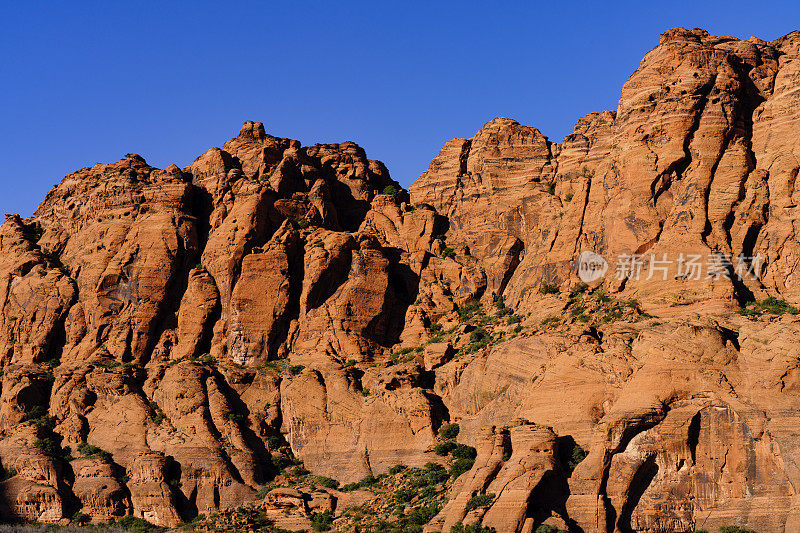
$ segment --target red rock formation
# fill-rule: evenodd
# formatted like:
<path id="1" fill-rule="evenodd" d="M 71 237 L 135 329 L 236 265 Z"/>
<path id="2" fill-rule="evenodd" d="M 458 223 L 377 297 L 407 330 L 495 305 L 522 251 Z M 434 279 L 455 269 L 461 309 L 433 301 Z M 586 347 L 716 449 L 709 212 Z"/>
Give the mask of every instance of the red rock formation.
<path id="1" fill-rule="evenodd" d="M 796 175 L 800 33 L 769 42 L 710 36 L 701 30 L 668 30 L 623 87 L 618 109 L 582 117 L 561 145 L 508 118 L 493 119 L 472 138 L 449 141 L 409 192 L 401 191 L 383 166 L 352 142 L 310 146 L 268 135 L 261 123 L 246 122 L 236 138 L 206 152 L 185 168 L 155 169 L 135 154 L 69 175 L 49 193 L 32 219 L 9 216 L 0 227 L 0 465 L 0 516 L 10 520 L 60 521 L 80 510 L 99 523 L 130 514 L 167 527 L 212 511 L 249 524 L 251 502 L 291 451 L 311 472 L 347 483 L 385 472 L 398 463 L 414 466 L 446 461 L 433 453 L 443 421 L 460 423 L 459 441 L 478 448 L 474 467 L 453 483 L 449 501 L 425 528 L 445 532 L 454 524 L 480 522 L 501 531 L 531 531 L 544 522 L 583 532 L 683 531 L 737 524 L 768 532 L 799 529 L 797 406 L 800 383 L 796 352 L 800 322 L 790 304 L 799 305 Z M 617 256 L 642 253 L 644 270 L 655 257 L 713 253 L 762 257 L 757 278 L 689 277 L 670 271 L 666 277 L 614 278 Z M 364 502 L 363 494 L 310 489 L 272 489 L 262 506 L 283 527 L 308 527 L 312 513 L 326 510 L 340 517 L 344 502 Z M 602 254 L 611 264 L 605 279 L 566 291 L 577 279 L 574 263 L 583 250 Z M 749 299 L 770 297 L 765 314 L 747 317 L 734 313 Z M 485 495 L 486 505 L 468 505 L 475 495 Z"/>

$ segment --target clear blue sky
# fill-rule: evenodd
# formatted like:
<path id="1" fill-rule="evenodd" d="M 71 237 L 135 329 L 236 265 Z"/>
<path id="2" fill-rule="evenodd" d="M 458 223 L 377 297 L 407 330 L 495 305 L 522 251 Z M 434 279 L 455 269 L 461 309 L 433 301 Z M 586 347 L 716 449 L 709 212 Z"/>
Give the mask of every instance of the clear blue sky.
<path id="1" fill-rule="evenodd" d="M 713 34 L 774 39 L 794 30 L 800 21 L 798 2 L 501 2 L 122 2 L 0 1 L 0 213 L 31 214 L 49 188 L 69 172 L 99 162 L 114 162 L 128 152 L 140 153 L 152 166 L 188 165 L 197 155 L 235 135 L 244 120 L 262 121 L 270 134 L 298 139 L 304 144 L 353 140 L 366 148 L 369 157 L 384 160 L 394 177 L 407 187 L 426 167 L 447 139 L 470 136 L 494 116 L 507 116 L 536 127 L 557 142 L 572 129 L 577 118 L 589 112 L 616 108 L 620 87 L 665 29 L 676 26 L 705 28 Z"/>

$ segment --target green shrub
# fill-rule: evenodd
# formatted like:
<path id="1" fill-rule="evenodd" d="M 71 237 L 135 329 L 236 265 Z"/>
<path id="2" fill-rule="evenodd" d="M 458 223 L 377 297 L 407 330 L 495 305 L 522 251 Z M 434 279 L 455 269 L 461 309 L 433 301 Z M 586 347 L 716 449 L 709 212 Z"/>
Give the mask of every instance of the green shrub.
<path id="1" fill-rule="evenodd" d="M 107 452 L 96 446 L 91 445 L 86 442 L 83 442 L 78 445 L 77 450 L 79 453 L 85 457 L 94 458 L 99 458 L 106 461 L 111 462 L 111 455 Z"/>
<path id="2" fill-rule="evenodd" d="M 392 364 L 397 364 L 407 362 L 413 360 L 417 355 L 423 351 L 423 346 L 414 346 L 412 347 L 407 347 L 399 350 L 391 354 L 390 357 Z"/>
<path id="3" fill-rule="evenodd" d="M 298 228 L 304 229 L 305 228 L 309 227 L 310 223 L 309 222 L 306 218 L 298 216 L 294 220 L 294 221 Z"/>
<path id="4" fill-rule="evenodd" d="M 573 193 L 567 193 L 565 196 L 565 201 L 570 203 L 573 198 Z"/>
<path id="5" fill-rule="evenodd" d="M 491 341 L 491 337 L 485 329 L 478 327 L 470 333 L 470 343 L 466 350 L 469 353 L 474 353 L 488 346 Z"/>
<path id="6" fill-rule="evenodd" d="M 71 517 L 71 522 L 80 525 L 84 525 L 90 522 L 91 518 L 90 516 L 81 512 L 77 512 Z"/>
<path id="7" fill-rule="evenodd" d="M 339 487 L 339 482 L 331 478 L 326 477 L 322 476 L 315 477 L 315 483 L 321 486 L 326 488 L 335 489 Z"/>
<path id="8" fill-rule="evenodd" d="M 312 528 L 316 531 L 321 532 L 330 530 L 333 522 L 333 517 L 330 511 L 328 510 L 321 513 L 314 513 L 311 520 Z"/>
<path id="9" fill-rule="evenodd" d="M 472 317 L 473 315 L 482 311 L 480 304 L 477 300 L 471 300 L 459 308 L 458 312 L 459 316 L 462 320 L 466 320 Z"/>
<path id="10" fill-rule="evenodd" d="M 303 466 L 302 465 L 298 465 L 293 468 L 291 472 L 293 476 L 299 477 L 303 477 L 308 475 L 311 472 Z"/>
<path id="11" fill-rule="evenodd" d="M 551 195 L 555 193 L 555 189 L 556 185 L 555 182 L 548 182 L 550 183 L 546 183 L 545 192 L 546 192 Z"/>
<path id="12" fill-rule="evenodd" d="M 443 327 L 441 324 L 437 323 L 432 323 L 429 327 L 428 329 L 430 334 L 434 335 L 438 334 L 442 331 Z"/>
<path id="13" fill-rule="evenodd" d="M 464 473 L 470 470 L 474 464 L 474 459 L 457 459 L 451 466 L 450 471 L 450 475 L 454 480 Z"/>
<path id="14" fill-rule="evenodd" d="M 443 257 L 441 258 L 455 258 L 456 256 L 455 252 L 452 248 L 448 247 L 445 247 L 442 252 L 441 256 Z"/>
<path id="15" fill-rule="evenodd" d="M 408 517 L 408 521 L 410 524 L 423 525 L 428 523 L 432 518 L 438 514 L 442 507 L 438 503 L 434 502 L 427 505 L 412 510 Z"/>
<path id="16" fill-rule="evenodd" d="M 513 312 L 511 308 L 505 307 L 506 308 L 499 309 L 496 311 L 495 316 L 501 318 L 512 314 Z"/>
<path id="17" fill-rule="evenodd" d="M 383 189 L 382 194 L 387 195 L 395 195 L 399 192 L 398 188 L 393 185 L 388 185 Z"/>
<path id="18" fill-rule="evenodd" d="M 579 295 L 585 293 L 589 287 L 586 283 L 582 282 L 578 282 L 569 289 L 569 294 L 570 298 L 575 298 Z"/>
<path id="19" fill-rule="evenodd" d="M 164 531 L 164 529 L 154 525 L 143 519 L 129 515 L 128 515 L 115 522 L 113 525 L 133 533 L 150 533 Z"/>
<path id="20" fill-rule="evenodd" d="M 49 415 L 46 407 L 40 405 L 36 405 L 28 409 L 27 409 L 22 419 L 23 422 L 30 421 L 39 429 L 48 430 L 52 430 L 55 426 L 56 421 L 53 417 Z"/>
<path id="21" fill-rule="evenodd" d="M 423 469 L 414 468 L 408 470 L 409 480 L 409 485 L 414 488 L 423 489 L 437 485 L 447 480 L 450 476 L 446 469 L 442 465 L 432 462 L 428 462 Z"/>
<path id="22" fill-rule="evenodd" d="M 390 468 L 388 472 L 392 476 L 397 474 L 407 469 L 406 465 L 399 464 Z"/>
<path id="23" fill-rule="evenodd" d="M 97 359 L 90 362 L 90 364 L 96 367 L 101 368 L 108 370 L 121 366 L 120 362 L 112 359 L 110 360 Z M 110 357 L 109 353 L 106 352 L 101 354 L 100 353 L 101 357 Z"/>
<path id="24" fill-rule="evenodd" d="M 485 329 L 481 328 L 477 328 L 470 333 L 470 342 L 472 343 L 481 342 L 490 337 L 488 333 Z"/>
<path id="25" fill-rule="evenodd" d="M 434 450 L 437 455 L 442 456 L 446 456 L 458 446 L 454 441 L 447 441 L 443 443 L 437 444 Z"/>
<path id="26" fill-rule="evenodd" d="M 204 354 L 199 357 L 200 361 L 205 364 L 210 365 L 216 365 L 218 360 L 209 354 Z"/>
<path id="27" fill-rule="evenodd" d="M 232 422 L 236 424 L 240 424 L 244 422 L 245 418 L 244 414 L 231 412 L 227 414 L 227 419 Z"/>
<path id="28" fill-rule="evenodd" d="M 554 526 L 546 524 L 541 524 L 535 531 L 535 533 L 562 533 L 562 530 L 561 530 Z"/>
<path id="29" fill-rule="evenodd" d="M 439 430 L 439 436 L 444 439 L 450 440 L 451 439 L 455 439 L 458 435 L 460 430 L 460 426 L 456 423 L 443 424 Z"/>
<path id="30" fill-rule="evenodd" d="M 52 436 L 46 436 L 35 440 L 34 445 L 37 448 L 45 454 L 51 457 L 55 458 L 59 457 L 62 453 L 61 448 Z"/>
<path id="31" fill-rule="evenodd" d="M 548 328 L 551 328 L 556 326 L 561 323 L 561 318 L 557 316 L 549 316 L 541 321 L 541 326 Z"/>
<path id="32" fill-rule="evenodd" d="M 584 460 L 587 455 L 587 452 L 571 439 L 559 441 L 559 455 L 562 465 L 567 472 L 571 474 L 580 462 Z"/>
<path id="33" fill-rule="evenodd" d="M 407 503 L 411 501 L 416 495 L 416 491 L 412 489 L 400 489 L 394 492 L 394 497 L 395 501 L 399 503 Z"/>
<path id="34" fill-rule="evenodd" d="M 150 416 L 153 421 L 156 425 L 160 425 L 166 417 L 165 415 L 159 406 L 155 401 L 149 401 L 150 412 Z"/>
<path id="35" fill-rule="evenodd" d="M 345 485 L 340 489 L 344 492 L 348 492 L 359 489 L 371 486 L 375 484 L 379 481 L 375 476 L 369 475 L 357 482 L 351 483 Z"/>
<path id="36" fill-rule="evenodd" d="M 474 460 L 477 456 L 477 450 L 473 447 L 462 444 L 458 444 L 452 451 L 452 456 L 457 459 L 470 459 Z"/>
<path id="37" fill-rule="evenodd" d="M 292 459 L 282 454 L 278 453 L 273 453 L 271 456 L 271 461 L 273 466 L 279 471 L 283 471 L 287 467 L 292 465 L 293 463 Z"/>
<path id="38" fill-rule="evenodd" d="M 451 525 L 450 533 L 496 533 L 495 528 L 489 527 L 485 527 L 478 523 L 475 523 L 465 526 L 460 522 L 459 522 L 452 526 Z"/>
<path id="39" fill-rule="evenodd" d="M 268 439 L 268 446 L 270 450 L 274 450 L 282 447 L 284 443 L 283 438 L 279 435 L 271 435 Z"/>
<path id="40" fill-rule="evenodd" d="M 721 526 L 719 530 L 722 533 L 757 533 L 752 529 L 729 525 L 730 526 Z"/>
<path id="41" fill-rule="evenodd" d="M 738 313 L 744 316 L 755 318 L 759 317 L 765 314 L 779 315 L 788 314 L 795 315 L 800 312 L 796 307 L 790 305 L 784 300 L 778 299 L 771 296 L 763 300 L 750 302 L 746 304 L 745 308 L 741 309 Z"/>
<path id="42" fill-rule="evenodd" d="M 517 324 L 521 322 L 521 317 L 513 314 L 508 317 L 507 322 L 508 325 Z"/>
<path id="43" fill-rule="evenodd" d="M 539 292 L 542 294 L 557 294 L 560 292 L 558 286 L 552 283 L 542 283 L 539 288 Z"/>
<path id="44" fill-rule="evenodd" d="M 297 375 L 301 373 L 303 369 L 304 370 L 305 366 L 301 365 L 293 365 L 288 368 L 289 373 L 293 375 Z"/>
<path id="45" fill-rule="evenodd" d="M 469 499 L 466 505 L 466 510 L 468 511 L 482 507 L 488 507 L 494 501 L 495 495 L 493 492 L 488 494 L 479 494 L 474 496 Z"/>

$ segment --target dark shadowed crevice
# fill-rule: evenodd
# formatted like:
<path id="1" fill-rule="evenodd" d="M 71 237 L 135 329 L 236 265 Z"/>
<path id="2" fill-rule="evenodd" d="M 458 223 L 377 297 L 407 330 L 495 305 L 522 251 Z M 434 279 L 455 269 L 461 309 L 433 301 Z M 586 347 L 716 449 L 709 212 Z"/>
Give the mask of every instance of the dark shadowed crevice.
<path id="1" fill-rule="evenodd" d="M 300 300 L 303 288 L 303 281 L 305 276 L 304 247 L 302 242 L 296 242 L 291 245 L 287 246 L 285 250 L 289 267 L 286 275 L 289 283 L 289 296 L 287 306 L 283 313 L 276 317 L 267 339 L 267 360 L 277 359 L 279 347 L 287 341 L 292 321 L 300 318 Z"/>
<path id="2" fill-rule="evenodd" d="M 256 481 L 266 482 L 272 479 L 277 473 L 272 465 L 271 456 L 264 443 L 253 431 L 248 423 L 241 423 L 237 425 L 241 432 L 244 442 L 248 449 L 255 455 L 256 459 L 254 464 Z M 223 375 L 215 369 L 212 374 L 217 378 L 216 382 L 220 389 L 220 391 L 229 403 L 233 413 L 242 414 L 246 421 L 251 413 L 247 406 L 229 384 Z"/>
<path id="3" fill-rule="evenodd" d="M 632 514 L 638 505 L 644 493 L 658 473 L 658 466 L 655 460 L 656 456 L 652 455 L 646 459 L 636 472 L 631 480 L 628 490 L 627 498 L 621 511 L 618 523 L 618 530 L 624 533 L 634 533 L 631 522 Z"/>
<path id="4" fill-rule="evenodd" d="M 758 238 L 762 225 L 755 223 L 757 224 L 753 224 L 749 227 L 743 240 L 742 251 L 743 256 L 748 257 L 752 257 Z"/>
<path id="5" fill-rule="evenodd" d="M 734 296 L 741 307 L 745 306 L 747 302 L 753 301 L 755 297 L 754 293 L 747 286 L 741 278 L 736 274 L 734 266 L 733 264 L 727 266 L 728 276 L 732 284 L 734 292 Z"/>
<path id="6" fill-rule="evenodd" d="M 459 168 L 458 177 L 464 176 L 467 172 L 467 168 L 468 158 L 471 150 L 472 140 L 467 138 L 462 145 L 460 154 L 459 155 Z"/>
<path id="7" fill-rule="evenodd" d="M 520 257 L 524 249 L 524 244 L 520 239 L 516 239 L 514 243 L 509 250 L 507 254 L 508 264 L 499 288 L 497 294 L 502 295 L 506 287 L 516 271 L 517 268 L 521 262 Z"/>
<path id="8" fill-rule="evenodd" d="M 420 277 L 407 265 L 400 262 L 402 250 L 394 248 L 381 248 L 382 255 L 389 260 L 388 271 L 388 284 L 380 312 L 369 322 L 364 331 L 363 336 L 384 347 L 389 347 L 399 342 L 400 335 L 405 327 L 405 315 L 409 306 L 413 304 L 418 295 Z"/>
<path id="9" fill-rule="evenodd" d="M 534 522 L 534 530 L 545 520 L 549 518 L 555 513 L 566 520 L 568 523 L 566 508 L 566 501 L 570 493 L 566 478 L 557 471 L 549 471 L 544 474 L 539 482 L 531 491 L 527 500 L 525 515 L 526 518 L 532 518 Z"/>
<path id="10" fill-rule="evenodd" d="M 189 201 L 190 213 L 196 218 L 195 227 L 198 241 L 197 244 L 198 248 L 197 255 L 201 257 L 207 244 L 211 229 L 210 222 L 214 209 L 213 204 L 213 197 L 205 188 L 194 185 L 191 186 Z"/>
<path id="11" fill-rule="evenodd" d="M 347 281 L 351 268 L 353 252 L 355 248 L 355 241 L 351 240 L 343 247 L 338 255 L 331 258 L 327 265 L 324 266 L 317 282 L 311 286 L 306 298 L 306 310 L 310 311 L 319 307 L 335 294 L 338 289 Z"/>
<path id="12" fill-rule="evenodd" d="M 614 448 L 605 451 L 603 461 L 604 465 L 598 495 L 603 504 L 606 518 L 606 525 L 607 533 L 612 533 L 616 522 L 617 512 L 607 494 L 607 488 L 613 456 L 618 453 L 626 449 L 631 440 L 637 435 L 646 431 L 658 425 L 666 416 L 669 410 L 669 405 L 662 405 L 662 409 L 659 413 L 654 413 L 632 420 L 632 424 L 624 428 L 619 444 Z"/>
<path id="13" fill-rule="evenodd" d="M 147 341 L 143 353 L 129 355 L 134 359 L 138 356 L 137 364 L 146 365 L 150 360 L 158 342 L 166 330 L 177 328 L 177 316 L 183 296 L 188 288 L 188 282 L 189 272 L 197 258 L 187 249 L 183 240 L 178 236 L 178 249 L 175 256 L 172 260 L 172 271 L 166 283 L 164 298 L 157 303 L 157 312 L 146 329 Z M 127 347 L 132 347 L 131 342 L 126 342 Z M 176 225 L 175 231 L 179 230 Z"/>
<path id="14" fill-rule="evenodd" d="M 701 421 L 701 413 L 699 410 L 693 417 L 690 423 L 687 438 L 687 444 L 690 450 L 692 463 L 696 465 L 696 453 L 699 442 L 700 427 Z"/>
<path id="15" fill-rule="evenodd" d="M 199 511 L 196 504 L 197 492 L 197 485 L 188 498 L 179 487 L 183 476 L 183 467 L 173 456 L 166 456 L 167 465 L 163 474 L 174 501 L 175 508 L 182 520 L 188 521 L 197 516 Z"/>

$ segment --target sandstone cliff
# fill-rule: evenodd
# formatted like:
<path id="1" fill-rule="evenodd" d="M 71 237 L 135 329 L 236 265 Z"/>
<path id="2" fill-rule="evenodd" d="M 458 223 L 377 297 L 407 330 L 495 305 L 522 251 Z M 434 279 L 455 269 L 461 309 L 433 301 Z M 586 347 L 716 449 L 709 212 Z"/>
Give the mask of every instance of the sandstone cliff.
<path id="1" fill-rule="evenodd" d="M 0 228 L 0 465 L 0 513 L 5 520 L 60 522 L 79 512 L 100 523 L 130 514 L 169 527 L 217 511 L 237 529 L 249 524 L 256 499 L 270 520 L 290 529 L 309 528 L 311 517 L 329 516 L 338 530 L 354 530 L 356 506 L 409 530 L 448 531 L 459 524 L 480 523 L 501 532 L 530 532 L 542 524 L 589 532 L 688 532 L 731 524 L 769 532 L 800 531 L 797 404 L 800 399 L 800 317 L 798 198 L 795 182 L 800 166 L 800 32 L 770 42 L 714 37 L 701 30 L 668 30 L 623 87 L 618 109 L 583 117 L 560 145 L 509 118 L 494 118 L 471 138 L 450 140 L 407 193 L 354 142 L 309 146 L 267 134 L 262 123 L 246 122 L 237 137 L 204 153 L 186 168 L 153 169 L 138 155 L 76 171 L 51 190 L 31 219 L 9 215 Z M 584 250 L 600 254 L 610 263 L 607 275 L 585 286 L 579 280 L 574 262 Z M 730 258 L 721 272 L 692 276 L 676 270 L 677 258 Z M 634 258 L 642 276 L 615 276 L 620 257 Z M 658 260 L 670 259 L 663 276 L 647 276 Z M 458 422 L 458 444 L 441 429 Z M 328 477 L 352 486 L 341 492 Z"/>

